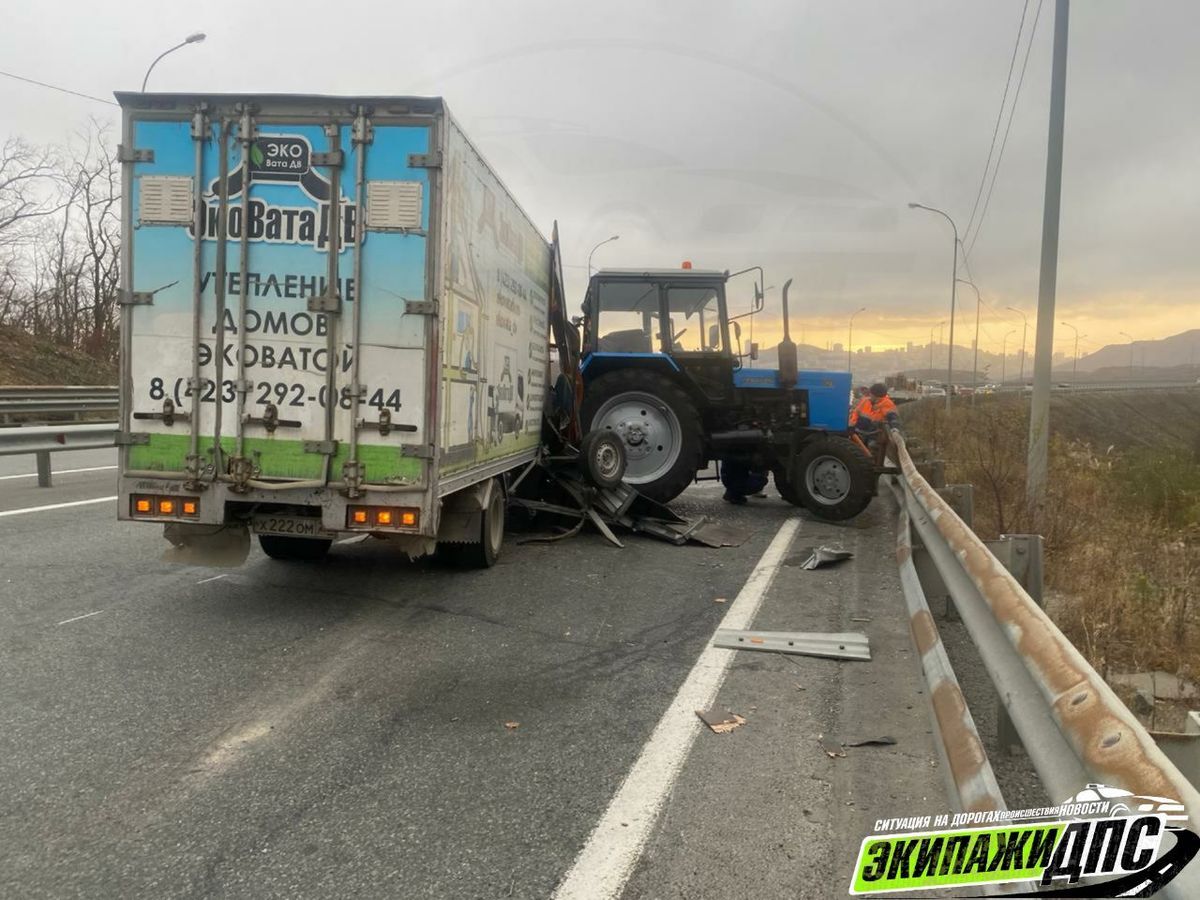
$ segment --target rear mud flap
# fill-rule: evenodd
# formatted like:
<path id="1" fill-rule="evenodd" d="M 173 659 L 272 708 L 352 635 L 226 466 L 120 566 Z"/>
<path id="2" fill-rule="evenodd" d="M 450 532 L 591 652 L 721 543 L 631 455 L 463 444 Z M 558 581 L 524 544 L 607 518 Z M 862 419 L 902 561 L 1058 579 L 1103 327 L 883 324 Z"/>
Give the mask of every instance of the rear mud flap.
<path id="1" fill-rule="evenodd" d="M 246 561 L 250 547 L 250 537 L 248 527 L 238 524 L 216 525 L 196 525 L 171 523 L 164 526 L 164 537 L 172 544 L 160 557 L 163 561 L 177 564 L 229 568 L 240 566 Z"/>

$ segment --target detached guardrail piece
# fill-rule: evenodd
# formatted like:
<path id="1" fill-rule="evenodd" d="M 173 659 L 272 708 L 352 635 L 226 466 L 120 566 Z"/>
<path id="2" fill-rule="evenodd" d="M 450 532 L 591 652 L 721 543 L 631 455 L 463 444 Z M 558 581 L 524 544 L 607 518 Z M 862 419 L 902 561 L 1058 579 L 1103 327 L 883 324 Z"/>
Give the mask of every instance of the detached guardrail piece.
<path id="1" fill-rule="evenodd" d="M 712 640 L 712 646 L 729 649 L 756 650 L 828 658 L 869 661 L 871 658 L 867 636 L 859 633 L 772 632 L 719 629 Z"/>

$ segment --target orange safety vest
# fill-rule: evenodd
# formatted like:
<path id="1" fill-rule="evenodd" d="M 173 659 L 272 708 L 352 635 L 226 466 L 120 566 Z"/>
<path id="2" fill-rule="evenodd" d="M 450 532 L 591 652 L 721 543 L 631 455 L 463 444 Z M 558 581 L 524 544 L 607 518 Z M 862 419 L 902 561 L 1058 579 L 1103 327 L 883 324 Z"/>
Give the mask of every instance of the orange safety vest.
<path id="1" fill-rule="evenodd" d="M 897 407 L 890 397 L 886 396 L 877 398 L 869 396 L 862 399 L 852 412 L 850 419 L 850 427 L 858 427 L 860 416 L 873 423 L 871 427 L 864 427 L 859 430 L 873 431 L 876 426 L 884 424 L 891 416 L 898 416 Z"/>

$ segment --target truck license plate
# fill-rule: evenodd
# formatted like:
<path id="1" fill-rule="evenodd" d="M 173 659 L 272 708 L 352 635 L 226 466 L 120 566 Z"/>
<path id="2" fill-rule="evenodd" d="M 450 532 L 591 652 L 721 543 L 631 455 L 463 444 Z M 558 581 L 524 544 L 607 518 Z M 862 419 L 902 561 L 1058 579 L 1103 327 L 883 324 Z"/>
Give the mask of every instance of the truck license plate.
<path id="1" fill-rule="evenodd" d="M 298 516 L 262 514 L 253 516 L 252 521 L 252 529 L 255 533 L 288 536 L 316 538 L 333 537 L 330 532 L 325 531 L 319 518 Z"/>

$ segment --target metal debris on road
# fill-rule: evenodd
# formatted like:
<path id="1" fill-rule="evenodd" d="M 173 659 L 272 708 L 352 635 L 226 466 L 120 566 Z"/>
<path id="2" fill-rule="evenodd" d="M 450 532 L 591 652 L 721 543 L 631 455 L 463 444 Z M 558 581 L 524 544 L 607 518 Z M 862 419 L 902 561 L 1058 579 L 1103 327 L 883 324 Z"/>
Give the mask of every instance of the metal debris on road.
<path id="1" fill-rule="evenodd" d="M 511 731 L 517 729 L 520 725 L 520 723 L 516 721 L 507 721 L 503 724 L 505 728 Z"/>
<path id="2" fill-rule="evenodd" d="M 859 660 L 871 660 L 867 636 L 860 633 L 825 633 L 749 631 L 722 629 L 717 631 L 712 641 L 713 646 L 730 649 L 759 650 L 836 659 Z"/>
<path id="3" fill-rule="evenodd" d="M 805 569 L 810 570 L 835 564 L 845 560 L 853 558 L 853 552 L 844 550 L 822 546 L 820 547 L 807 548 L 799 554 L 802 559 L 800 566 Z"/>
<path id="4" fill-rule="evenodd" d="M 695 710 L 696 714 L 709 728 L 713 732 L 717 734 L 725 734 L 744 724 L 747 720 L 738 714 L 726 711 L 705 710 Z"/>
<path id="5" fill-rule="evenodd" d="M 842 742 L 840 746 L 847 747 L 891 746 L 897 744 L 897 740 L 889 735 L 881 735 L 881 736 Z"/>

